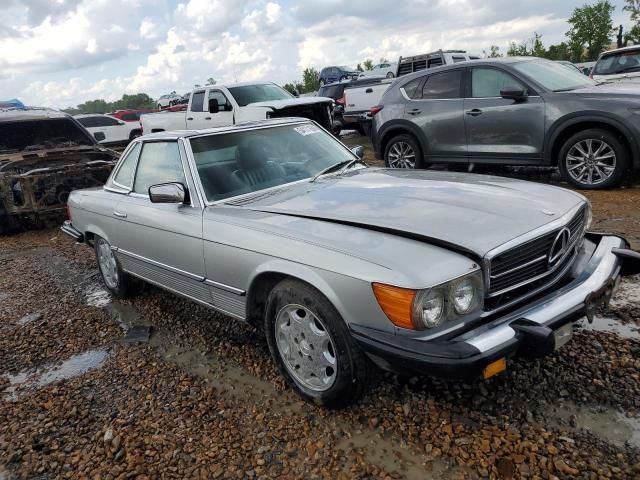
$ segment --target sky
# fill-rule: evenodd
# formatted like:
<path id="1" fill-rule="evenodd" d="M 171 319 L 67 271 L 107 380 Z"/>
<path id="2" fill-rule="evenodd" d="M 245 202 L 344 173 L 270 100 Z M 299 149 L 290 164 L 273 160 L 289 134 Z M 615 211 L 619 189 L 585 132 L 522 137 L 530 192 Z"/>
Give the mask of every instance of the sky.
<path id="1" fill-rule="evenodd" d="M 331 65 L 354 65 L 368 58 L 377 61 L 383 57 L 394 61 L 401 55 L 413 55 L 439 49 L 463 49 L 479 54 L 497 44 L 504 53 L 510 42 L 526 40 L 537 30 L 545 45 L 561 42 L 568 27 L 566 20 L 575 8 L 588 0 L 482 0 L 297 0 L 0 0 L 0 100 L 18 98 L 30 105 L 64 108 L 97 98 L 114 101 L 123 95 L 144 92 L 155 98 L 173 90 L 183 94 L 212 76 L 220 84 L 241 81 L 266 80 L 281 84 L 300 79 L 303 68 Z M 622 11 L 623 0 L 615 0 L 614 24 L 629 25 L 628 15 Z"/>

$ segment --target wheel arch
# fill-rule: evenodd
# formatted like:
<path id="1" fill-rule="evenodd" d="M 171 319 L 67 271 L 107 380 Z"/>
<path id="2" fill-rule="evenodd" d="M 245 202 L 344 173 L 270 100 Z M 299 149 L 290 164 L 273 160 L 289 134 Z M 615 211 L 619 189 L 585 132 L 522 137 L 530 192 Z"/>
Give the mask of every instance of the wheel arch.
<path id="1" fill-rule="evenodd" d="M 113 246 L 111 241 L 108 235 L 101 228 L 94 224 L 89 224 L 91 225 L 86 226 L 84 230 L 84 237 L 87 244 L 92 245 L 95 240 L 95 237 L 98 236 L 106 240 L 109 244 Z"/>
<path id="2" fill-rule="evenodd" d="M 423 160 L 426 158 L 427 150 L 427 141 L 423 132 L 414 123 L 404 120 L 396 120 L 387 123 L 381 130 L 379 135 L 380 153 L 383 159 L 387 144 L 394 136 L 402 134 L 408 134 L 414 137 L 420 146 Z"/>
<path id="3" fill-rule="evenodd" d="M 578 115 L 560 120 L 553 125 L 545 149 L 545 163 L 549 165 L 558 165 L 558 155 L 565 141 L 573 135 L 580 131 L 592 128 L 599 128 L 604 129 L 618 136 L 627 149 L 630 156 L 633 167 L 640 168 L 640 149 L 631 132 L 620 120 L 600 114 L 591 114 L 589 115 Z"/>
<path id="4" fill-rule="evenodd" d="M 324 278 L 311 268 L 307 266 L 282 260 L 276 260 L 262 265 L 252 272 L 247 293 L 245 317 L 247 322 L 255 327 L 259 327 L 263 319 L 264 308 L 269 294 L 277 284 L 286 279 L 298 280 L 318 291 L 328 299 L 344 319 L 345 309 L 335 291 Z"/>

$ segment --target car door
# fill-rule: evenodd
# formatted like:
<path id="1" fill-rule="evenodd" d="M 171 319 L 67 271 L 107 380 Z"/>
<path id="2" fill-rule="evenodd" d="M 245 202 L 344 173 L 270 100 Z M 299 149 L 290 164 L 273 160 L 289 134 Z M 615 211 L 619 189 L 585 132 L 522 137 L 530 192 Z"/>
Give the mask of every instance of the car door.
<path id="1" fill-rule="evenodd" d="M 129 128 L 124 122 L 112 117 L 104 115 L 96 118 L 97 123 L 103 130 L 106 136 L 105 143 L 116 142 L 122 142 L 129 139 Z"/>
<path id="2" fill-rule="evenodd" d="M 210 303 L 209 289 L 203 284 L 205 273 L 202 237 L 202 210 L 186 160 L 184 148 L 178 141 L 161 140 L 143 142 L 133 182 L 132 191 L 122 198 L 114 215 L 122 220 L 123 224 L 118 236 L 118 256 L 125 270 L 181 294 L 186 295 L 196 300 Z M 149 186 L 168 182 L 181 182 L 190 194 L 184 204 L 151 203 L 148 193 Z"/>
<path id="3" fill-rule="evenodd" d="M 426 147 L 424 154 L 427 162 L 441 161 L 466 163 L 466 140 L 464 128 L 462 88 L 463 69 L 455 69 L 442 72 L 428 74 L 405 85 L 403 94 L 406 99 L 404 117 L 415 125 L 422 133 L 424 143 Z"/>
<path id="4" fill-rule="evenodd" d="M 480 66 L 468 69 L 465 92 L 464 109 L 464 116 L 469 158 L 470 162 L 499 163 L 508 162 L 536 164 L 542 159 L 544 138 L 545 116 L 545 104 L 537 93 L 523 81 L 501 68 L 485 66 Z M 520 100 L 502 98 L 500 91 L 508 87 L 515 87 L 527 91 L 528 96 Z"/>
<path id="5" fill-rule="evenodd" d="M 206 90 L 204 89 L 193 92 L 191 102 L 189 109 L 186 113 L 186 127 L 189 129 L 201 129 L 208 128 L 211 124 L 212 117 L 208 110 L 208 103 L 205 101 L 206 97 Z"/>
<path id="6" fill-rule="evenodd" d="M 218 102 L 219 111 L 215 113 L 210 113 L 210 120 L 207 121 L 207 126 L 211 127 L 234 125 L 234 112 L 230 101 L 220 89 L 215 89 L 215 88 L 208 91 L 207 101 L 204 108 L 208 110 L 209 101 L 213 99 L 217 100 Z"/>

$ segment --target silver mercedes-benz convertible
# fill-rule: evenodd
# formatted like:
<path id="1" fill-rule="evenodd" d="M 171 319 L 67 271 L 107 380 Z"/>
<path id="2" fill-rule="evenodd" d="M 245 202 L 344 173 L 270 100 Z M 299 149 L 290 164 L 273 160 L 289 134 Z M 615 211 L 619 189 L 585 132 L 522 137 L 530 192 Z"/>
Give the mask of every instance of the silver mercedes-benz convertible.
<path id="1" fill-rule="evenodd" d="M 589 232 L 592 209 L 583 196 L 565 189 L 499 177 L 429 171 L 405 171 L 365 167 L 360 160 L 361 149 L 350 150 L 315 123 L 302 119 L 279 119 L 200 131 L 163 132 L 140 137 L 130 144 L 104 187 L 74 191 L 68 200 L 70 216 L 62 231 L 93 247 L 105 285 L 116 297 L 134 293 L 133 276 L 263 329 L 275 364 L 289 383 L 303 398 L 332 408 L 354 402 L 366 389 L 375 365 L 396 371 L 487 378 L 506 369 L 512 356 L 539 357 L 550 353 L 571 339 L 573 323 L 608 302 L 622 275 L 640 272 L 640 256 L 620 237 Z"/>

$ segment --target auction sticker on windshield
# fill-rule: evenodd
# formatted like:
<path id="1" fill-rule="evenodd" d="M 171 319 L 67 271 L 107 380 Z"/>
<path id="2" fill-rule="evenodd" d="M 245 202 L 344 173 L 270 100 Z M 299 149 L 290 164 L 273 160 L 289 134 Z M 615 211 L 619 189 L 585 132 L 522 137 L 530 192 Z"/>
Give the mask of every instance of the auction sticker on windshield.
<path id="1" fill-rule="evenodd" d="M 302 126 L 295 127 L 294 130 L 301 135 L 306 136 L 312 134 L 314 134 L 320 132 L 320 130 L 317 126 L 313 125 L 300 125 Z"/>

